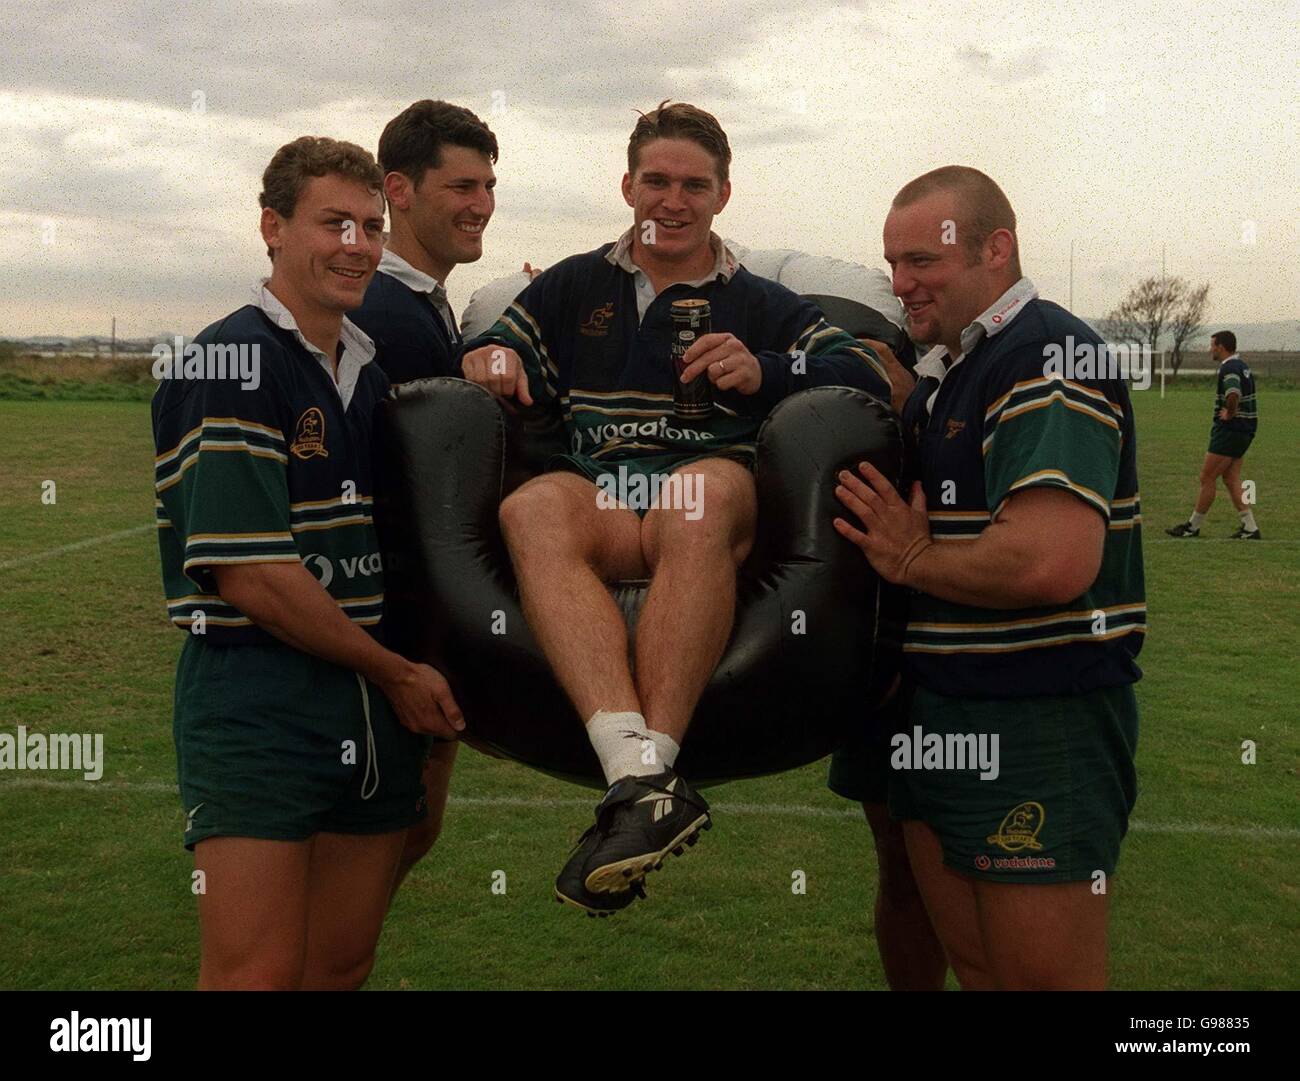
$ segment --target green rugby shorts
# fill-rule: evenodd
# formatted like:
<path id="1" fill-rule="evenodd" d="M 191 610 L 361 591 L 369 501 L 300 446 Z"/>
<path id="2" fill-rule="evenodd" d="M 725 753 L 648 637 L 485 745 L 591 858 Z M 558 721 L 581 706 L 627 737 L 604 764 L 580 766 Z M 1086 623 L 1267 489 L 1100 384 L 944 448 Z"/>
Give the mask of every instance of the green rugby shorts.
<path id="1" fill-rule="evenodd" d="M 865 727 L 832 755 L 828 772 L 827 787 L 838 796 L 858 802 L 883 804 L 887 802 L 890 783 L 891 737 L 908 722 L 911 689 L 905 683 L 882 709 L 869 727 Z"/>
<path id="2" fill-rule="evenodd" d="M 1097 870 L 1113 875 L 1137 792 L 1134 758 L 1138 734 L 1138 714 L 1132 684 L 1075 695 L 986 700 L 947 698 L 918 687 L 912 701 L 909 739 L 917 744 L 915 729 L 920 726 L 922 747 L 931 733 L 947 737 L 997 734 L 997 778 L 982 780 L 980 768 L 950 768 L 957 759 L 950 754 L 943 769 L 917 768 L 918 759 L 909 746 L 896 748 L 891 756 L 890 813 L 896 819 L 919 819 L 932 827 L 941 842 L 945 865 L 970 877 L 1007 882 L 1052 883 L 1091 880 Z"/>
<path id="3" fill-rule="evenodd" d="M 627 458 L 613 461 L 597 460 L 584 455 L 564 453 L 551 456 L 545 470 L 574 472 L 599 485 L 601 476 L 620 477 L 620 467 L 625 478 L 640 477 L 650 478 L 665 476 L 688 464 L 708 458 L 724 458 L 735 461 L 753 471 L 757 453 L 750 447 L 727 450 L 715 450 L 705 453 L 680 455 L 669 453 Z M 649 505 L 630 505 L 642 519 L 652 509 Z"/>
<path id="4" fill-rule="evenodd" d="M 1208 449 L 1210 453 L 1222 455 L 1231 458 L 1240 458 L 1244 456 L 1254 437 L 1254 433 L 1234 431 L 1217 425 L 1212 427 Z"/>
<path id="5" fill-rule="evenodd" d="M 402 727 L 383 693 L 351 671 L 282 644 L 212 645 L 197 635 L 187 635 L 177 668 L 173 724 L 182 807 L 186 814 L 185 846 L 220 835 L 300 842 L 318 832 L 377 834 L 405 829 L 425 818 L 425 800 L 421 774 L 427 739 Z"/>

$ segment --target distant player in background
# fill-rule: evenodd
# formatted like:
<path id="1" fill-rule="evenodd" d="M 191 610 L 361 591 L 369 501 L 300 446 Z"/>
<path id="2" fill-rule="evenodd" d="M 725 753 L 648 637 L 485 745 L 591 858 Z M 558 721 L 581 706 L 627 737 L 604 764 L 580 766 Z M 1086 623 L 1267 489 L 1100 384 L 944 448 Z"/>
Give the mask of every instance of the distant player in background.
<path id="1" fill-rule="evenodd" d="M 1211 336 L 1210 354 L 1218 364 L 1216 400 L 1208 450 L 1205 456 L 1199 479 L 1200 491 L 1190 520 L 1165 530 L 1170 536 L 1184 538 L 1198 537 L 1201 526 L 1215 498 L 1215 482 L 1220 476 L 1242 522 L 1230 539 L 1258 540 L 1262 537 L 1252 511 L 1243 499 L 1241 479 L 1242 460 L 1255 435 L 1258 419 L 1255 383 L 1252 372 L 1236 351 L 1236 335 L 1230 331 L 1220 331 Z"/>
<path id="2" fill-rule="evenodd" d="M 361 306 L 348 317 L 375 342 L 376 362 L 394 384 L 432 376 L 461 376 L 454 358 L 462 341 L 444 284 L 455 265 L 477 261 L 483 251 L 483 234 L 495 208 L 497 140 L 487 125 L 468 109 L 441 101 L 424 100 L 414 103 L 387 124 L 379 140 L 378 159 L 390 221 L 390 235 Z M 409 830 L 394 886 L 395 892 L 411 868 L 432 849 L 441 831 L 457 742 L 432 742 L 422 772 L 429 815 Z"/>

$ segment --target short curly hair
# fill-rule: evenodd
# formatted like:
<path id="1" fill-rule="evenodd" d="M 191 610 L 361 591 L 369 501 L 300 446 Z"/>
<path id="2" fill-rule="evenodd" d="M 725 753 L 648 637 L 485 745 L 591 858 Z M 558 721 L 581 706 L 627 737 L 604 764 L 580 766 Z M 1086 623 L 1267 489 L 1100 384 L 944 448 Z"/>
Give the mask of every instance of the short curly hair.
<path id="1" fill-rule="evenodd" d="M 309 178 L 338 175 L 360 182 L 377 194 L 382 191 L 383 175 L 371 154 L 359 145 L 326 137 L 302 136 L 278 149 L 263 173 L 259 204 L 263 209 L 270 208 L 282 217 L 291 218 Z M 269 248 L 268 255 L 275 258 Z"/>
<path id="2" fill-rule="evenodd" d="M 417 187 L 427 170 L 441 167 L 441 148 L 446 144 L 480 151 L 495 165 L 499 152 L 497 139 L 488 126 L 471 110 L 439 100 L 425 99 L 414 103 L 387 123 L 381 135 L 378 146 L 378 161 L 384 174 L 398 172 L 408 177 Z"/>
<path id="3" fill-rule="evenodd" d="M 670 99 L 666 99 L 650 113 L 640 113 L 628 144 L 628 173 L 634 177 L 638 166 L 640 149 L 646 144 L 660 138 L 686 139 L 694 142 L 708 152 L 714 159 L 720 183 L 727 183 L 732 155 L 727 136 L 715 117 L 702 109 L 686 103 L 670 104 Z"/>

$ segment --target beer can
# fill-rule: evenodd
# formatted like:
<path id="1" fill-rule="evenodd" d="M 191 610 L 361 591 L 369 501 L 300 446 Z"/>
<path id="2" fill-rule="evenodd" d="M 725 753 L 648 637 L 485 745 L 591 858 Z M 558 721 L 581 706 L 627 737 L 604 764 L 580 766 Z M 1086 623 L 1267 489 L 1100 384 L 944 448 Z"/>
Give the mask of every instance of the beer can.
<path id="1" fill-rule="evenodd" d="M 669 307 L 672 326 L 671 355 L 674 374 L 674 412 L 679 419 L 696 419 L 709 416 L 713 408 L 712 386 L 707 373 L 703 372 L 689 383 L 681 383 L 680 376 L 685 367 L 683 357 L 699 337 L 711 333 L 711 309 L 708 300 L 696 298 L 673 301 Z"/>

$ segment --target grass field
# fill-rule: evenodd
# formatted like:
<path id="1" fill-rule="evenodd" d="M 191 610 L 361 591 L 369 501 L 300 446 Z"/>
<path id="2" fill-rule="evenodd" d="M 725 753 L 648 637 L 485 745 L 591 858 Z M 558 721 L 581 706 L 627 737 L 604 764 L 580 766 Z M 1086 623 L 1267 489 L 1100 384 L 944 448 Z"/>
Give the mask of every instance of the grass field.
<path id="1" fill-rule="evenodd" d="M 0 731 L 103 732 L 107 760 L 103 780 L 90 784 L 65 773 L 0 773 L 0 988 L 189 988 L 197 973 L 197 925 L 175 782 L 170 716 L 172 675 L 182 636 L 165 622 L 154 532 L 149 407 L 140 401 L 0 401 Z M 1112 985 L 1118 988 L 1300 988 L 1300 737 L 1295 726 L 1300 689 L 1300 492 L 1300 394 L 1261 387 L 1262 434 L 1248 456 L 1245 476 L 1256 482 L 1263 543 L 1227 544 L 1236 519 L 1222 491 L 1199 541 L 1170 541 L 1160 530 L 1189 511 L 1213 398 L 1203 390 L 1135 393 L 1151 631 L 1141 658 L 1140 798 L 1112 892 Z M 459 757 L 443 839 L 401 892 L 384 931 L 371 987 L 383 988 L 883 988 L 885 984 L 870 927 L 876 874 L 869 832 L 858 810 L 824 789 L 825 765 L 712 790 L 716 824 L 698 848 L 651 879 L 650 900 L 609 921 L 593 921 L 551 902 L 551 882 L 573 840 L 589 821 L 594 795 L 465 749 Z M 1242 765 L 1241 743 L 1256 741 L 1258 764 Z M 57 504 L 41 504 L 43 480 L 57 482 Z M 790 892 L 795 869 L 807 873 L 807 895 Z M 496 869 L 508 875 L 505 896 L 490 892 Z"/>

